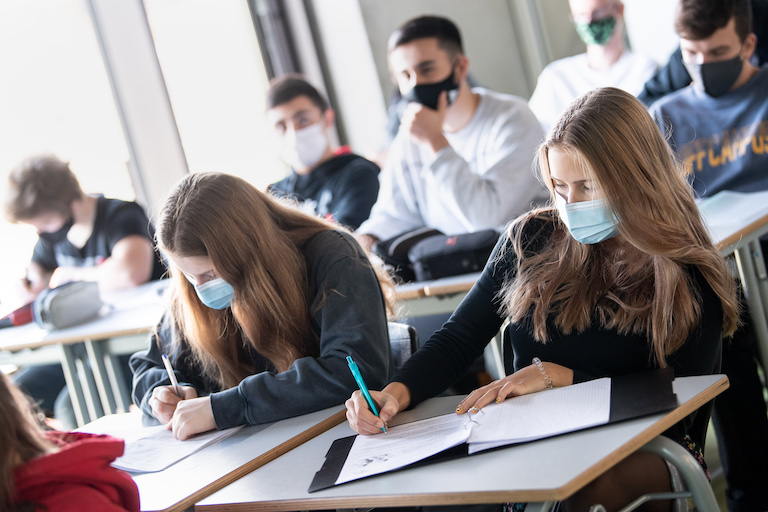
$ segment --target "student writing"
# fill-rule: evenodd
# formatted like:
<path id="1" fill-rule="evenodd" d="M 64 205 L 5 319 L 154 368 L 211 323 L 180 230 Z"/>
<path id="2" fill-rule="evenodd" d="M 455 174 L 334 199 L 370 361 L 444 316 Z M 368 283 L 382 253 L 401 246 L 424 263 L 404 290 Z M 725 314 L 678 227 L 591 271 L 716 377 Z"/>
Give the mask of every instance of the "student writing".
<path id="1" fill-rule="evenodd" d="M 643 104 L 629 94 L 613 87 L 593 90 L 576 100 L 555 124 L 539 151 L 539 172 L 551 195 L 551 207 L 531 211 L 510 224 L 478 281 L 445 325 L 415 354 L 382 392 L 370 391 L 379 406 L 381 420 L 370 413 L 362 397 L 356 392 L 347 402 L 349 424 L 359 433 L 376 434 L 384 422 L 399 412 L 443 391 L 464 373 L 508 316 L 511 322 L 505 333 L 508 376 L 472 392 L 459 406 L 456 412 L 470 414 L 494 401 L 599 377 L 634 373 L 656 367 L 673 367 L 677 376 L 708 374 L 717 371 L 722 337 L 735 331 L 738 316 L 734 282 L 723 260 L 712 245 L 680 166 Z M 586 510 L 597 501 L 609 509 L 619 509 L 643 493 L 668 491 L 675 486 L 661 457 L 638 451 L 563 503 L 567 510 Z M 695 430 L 693 414 L 665 433 L 696 452 L 695 443 L 702 443 L 705 429 Z M 650 505 L 666 509 L 669 501 Z"/>
<path id="2" fill-rule="evenodd" d="M 387 302 L 381 288 L 393 290 L 387 275 L 372 265 L 352 236 L 337 226 L 301 212 L 265 194 L 240 178 L 220 173 L 196 173 L 183 178 L 167 198 L 157 225 L 157 245 L 168 258 L 172 282 L 170 307 L 150 341 L 148 350 L 133 355 L 131 363 L 134 374 L 134 400 L 142 409 L 170 427 L 180 440 L 210 429 L 269 422 L 341 404 L 357 386 L 344 358 L 351 354 L 373 386 L 381 387 L 390 376 L 391 360 L 387 330 Z M 174 394 L 160 354 L 168 354 L 179 382 L 184 400 Z"/>

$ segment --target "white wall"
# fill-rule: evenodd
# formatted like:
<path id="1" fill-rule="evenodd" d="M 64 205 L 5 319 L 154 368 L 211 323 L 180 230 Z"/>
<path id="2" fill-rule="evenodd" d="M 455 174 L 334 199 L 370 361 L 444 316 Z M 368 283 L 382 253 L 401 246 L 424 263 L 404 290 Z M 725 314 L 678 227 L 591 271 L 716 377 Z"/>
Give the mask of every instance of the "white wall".
<path id="1" fill-rule="evenodd" d="M 333 89 L 335 101 L 334 107 L 342 120 L 343 128 L 352 149 L 359 154 L 370 155 L 382 149 L 387 144 L 386 125 L 386 104 L 384 94 L 378 80 L 375 66 L 376 60 L 366 37 L 365 28 L 358 0 L 312 0 L 312 5 L 319 35 L 321 39 L 321 47 L 317 50 L 324 56 L 331 82 L 328 87 Z"/>
<path id="2" fill-rule="evenodd" d="M 644 53 L 661 65 L 665 64 L 669 57 L 678 46 L 678 38 L 673 29 L 674 12 L 678 1 L 668 0 L 623 0 L 625 7 L 625 18 L 628 36 L 633 50 Z"/>

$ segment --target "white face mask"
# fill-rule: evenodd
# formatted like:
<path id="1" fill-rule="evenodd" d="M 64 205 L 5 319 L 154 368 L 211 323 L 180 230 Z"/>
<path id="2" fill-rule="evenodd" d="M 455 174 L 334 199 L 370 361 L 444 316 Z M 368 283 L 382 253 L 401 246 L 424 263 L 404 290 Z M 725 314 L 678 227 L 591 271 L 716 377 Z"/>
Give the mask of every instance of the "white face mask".
<path id="1" fill-rule="evenodd" d="M 329 146 L 329 142 L 322 121 L 294 132 L 286 132 L 280 139 L 280 150 L 281 158 L 295 170 L 301 171 L 315 167 L 325 153 Z"/>

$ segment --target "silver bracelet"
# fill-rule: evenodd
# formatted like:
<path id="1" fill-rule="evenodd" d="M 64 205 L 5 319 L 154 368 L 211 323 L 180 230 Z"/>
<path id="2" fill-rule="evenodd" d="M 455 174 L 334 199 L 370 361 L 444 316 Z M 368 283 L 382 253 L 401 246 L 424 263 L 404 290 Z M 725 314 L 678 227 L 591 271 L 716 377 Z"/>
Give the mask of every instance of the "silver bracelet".
<path id="1" fill-rule="evenodd" d="M 533 357 L 532 363 L 536 365 L 539 371 L 544 379 L 546 383 L 546 389 L 553 389 L 554 387 L 551 380 L 546 371 L 541 360 L 537 357 Z"/>

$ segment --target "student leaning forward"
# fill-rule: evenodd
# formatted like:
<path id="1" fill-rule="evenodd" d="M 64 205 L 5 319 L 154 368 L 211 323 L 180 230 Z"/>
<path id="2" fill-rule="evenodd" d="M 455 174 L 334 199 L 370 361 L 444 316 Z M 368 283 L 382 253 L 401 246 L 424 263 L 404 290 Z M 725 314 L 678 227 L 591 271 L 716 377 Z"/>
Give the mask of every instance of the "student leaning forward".
<path id="1" fill-rule="evenodd" d="M 356 391 L 347 402 L 349 424 L 359 433 L 374 434 L 397 413 L 443 391 L 461 377 L 508 317 L 505 338 L 512 355 L 505 362 L 509 375 L 471 393 L 456 409 L 459 414 L 472 414 L 491 402 L 596 378 L 629 374 L 659 367 L 673 367 L 677 376 L 712 374 L 718 370 L 722 338 L 735 332 L 738 316 L 734 280 L 710 240 L 681 167 L 645 107 L 630 94 L 612 87 L 589 92 L 570 104 L 538 150 L 539 175 L 550 191 L 551 205 L 516 218 L 498 244 L 479 280 L 444 326 L 405 365 L 381 392 L 370 392 L 380 407 L 380 419 L 370 413 L 364 399 Z M 565 510 L 584 510 L 599 502 L 609 510 L 619 509 L 644 493 L 677 490 L 678 483 L 660 456 L 637 451 L 563 503 Z M 698 419 L 694 413 L 664 433 L 690 449 L 704 465 L 699 447 L 704 439 L 709 411 L 701 411 Z M 669 501 L 651 501 L 649 510 L 669 510 Z"/>
<path id="2" fill-rule="evenodd" d="M 381 387 L 392 374 L 387 325 L 388 302 L 382 290 L 394 291 L 388 276 L 370 262 L 353 237 L 343 228 L 302 212 L 263 193 L 239 177 L 218 173 L 195 173 L 182 179 L 166 200 L 157 224 L 157 245 L 169 261 L 171 279 L 170 306 L 150 340 L 148 350 L 133 355 L 131 364 L 134 375 L 133 398 L 143 411 L 168 426 L 179 440 L 216 428 L 271 422 L 341 404 L 357 386 L 344 357 L 352 356 L 372 386 Z M 182 397 L 175 394 L 161 357 L 166 352 L 173 366 Z"/>

